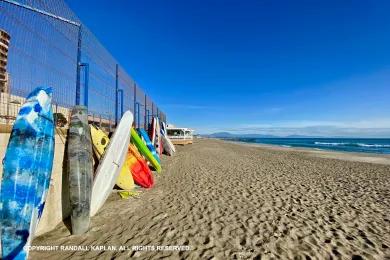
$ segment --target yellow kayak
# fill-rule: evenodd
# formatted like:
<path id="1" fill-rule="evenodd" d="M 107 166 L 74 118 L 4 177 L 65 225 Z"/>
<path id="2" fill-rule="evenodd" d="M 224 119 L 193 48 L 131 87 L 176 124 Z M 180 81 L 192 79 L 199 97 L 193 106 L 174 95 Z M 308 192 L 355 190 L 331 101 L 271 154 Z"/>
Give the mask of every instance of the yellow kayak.
<path id="1" fill-rule="evenodd" d="M 133 179 L 132 174 L 130 171 L 130 166 L 131 160 L 133 160 L 132 156 L 130 156 L 128 155 L 125 162 L 123 166 L 116 182 L 116 185 L 120 187 L 121 189 L 126 190 L 131 190 L 135 188 L 134 180 Z"/>
<path id="2" fill-rule="evenodd" d="M 108 137 L 105 133 L 105 132 L 98 128 L 92 125 L 90 125 L 91 130 L 91 134 L 94 150 L 97 157 L 99 159 L 103 156 L 104 152 L 110 141 Z M 134 156 L 132 156 L 128 154 L 126 160 L 116 181 L 116 185 L 122 189 L 125 190 L 133 190 L 135 187 L 134 181 L 129 166 Z"/>
<path id="3" fill-rule="evenodd" d="M 110 141 L 108 137 L 105 133 L 105 132 L 98 128 L 92 125 L 90 125 L 91 134 L 93 146 L 93 149 L 98 159 L 100 159 L 104 153 L 105 150 L 108 145 L 109 141 Z"/>

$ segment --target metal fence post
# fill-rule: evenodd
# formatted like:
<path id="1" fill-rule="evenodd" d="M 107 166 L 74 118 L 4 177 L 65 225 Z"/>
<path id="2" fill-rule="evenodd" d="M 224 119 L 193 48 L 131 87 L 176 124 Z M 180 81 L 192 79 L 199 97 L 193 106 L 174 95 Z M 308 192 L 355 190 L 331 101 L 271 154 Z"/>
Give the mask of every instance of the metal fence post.
<path id="1" fill-rule="evenodd" d="M 144 110 L 144 129 L 147 129 L 147 97 L 145 93 L 144 97 L 144 101 L 145 105 Z"/>
<path id="2" fill-rule="evenodd" d="M 140 103 L 138 102 L 136 103 L 137 107 L 137 124 L 140 128 Z"/>
<path id="3" fill-rule="evenodd" d="M 149 130 L 150 116 L 150 111 L 151 110 L 147 109 L 147 125 L 146 130 Z"/>
<path id="4" fill-rule="evenodd" d="M 118 64 L 116 64 L 116 75 L 115 96 L 115 125 L 119 124 L 118 123 L 118 100 L 119 98 L 118 99 L 119 84 L 118 79 L 119 81 L 119 74 L 118 70 L 119 72 Z"/>
<path id="5" fill-rule="evenodd" d="M 78 38 L 77 57 L 77 61 L 76 80 L 76 96 L 75 103 L 76 105 L 80 105 L 80 71 L 81 55 L 81 51 L 82 33 L 82 27 L 80 24 L 78 32 Z"/>
<path id="6" fill-rule="evenodd" d="M 84 106 L 88 107 L 88 93 L 89 75 L 89 64 L 87 63 L 81 63 L 79 67 L 84 67 L 84 81 L 85 79 L 84 86 Z"/>
<path id="7" fill-rule="evenodd" d="M 134 109 L 133 107 L 134 117 L 137 117 L 136 116 L 136 112 L 135 114 L 136 110 L 137 96 L 137 90 L 136 92 L 137 87 L 135 82 L 134 84 Z M 140 127 L 138 125 L 137 127 L 136 118 L 135 118 L 134 118 L 135 129 L 136 128 Z"/>
<path id="8" fill-rule="evenodd" d="M 11 88 L 10 77 L 8 77 L 7 84 L 8 84 L 8 88 L 6 104 L 6 122 L 7 126 L 9 124 L 10 114 L 10 110 L 11 94 Z M 14 112 L 13 114 L 15 115 Z"/>
<path id="9" fill-rule="evenodd" d="M 123 113 L 124 107 L 124 102 L 123 102 L 124 100 L 123 89 L 118 89 L 118 95 L 120 92 L 120 104 L 121 102 L 120 110 L 120 117 L 122 117 L 124 112 Z"/>

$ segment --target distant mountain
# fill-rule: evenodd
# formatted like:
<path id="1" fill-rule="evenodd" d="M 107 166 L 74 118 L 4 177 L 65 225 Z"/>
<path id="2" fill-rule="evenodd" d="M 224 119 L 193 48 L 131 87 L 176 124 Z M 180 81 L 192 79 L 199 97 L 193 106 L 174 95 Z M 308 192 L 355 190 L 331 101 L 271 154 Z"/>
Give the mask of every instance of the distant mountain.
<path id="1" fill-rule="evenodd" d="M 282 138 L 324 138 L 326 137 L 320 136 L 313 136 L 297 135 L 290 135 Z"/>
<path id="2" fill-rule="evenodd" d="M 278 136 L 272 135 L 256 134 L 245 134 L 241 135 L 237 135 L 237 137 L 244 138 L 278 138 Z"/>
<path id="3" fill-rule="evenodd" d="M 218 132 L 216 133 L 211 134 L 207 135 L 204 135 L 204 136 L 212 138 L 232 138 L 237 136 L 228 132 Z"/>
<path id="4" fill-rule="evenodd" d="M 253 134 L 234 134 L 227 132 L 219 132 L 215 133 L 207 135 L 203 135 L 201 136 L 212 138 L 277 138 L 278 136 L 271 135 Z"/>
<path id="5" fill-rule="evenodd" d="M 234 134 L 227 132 L 219 132 L 215 133 L 206 135 L 202 135 L 200 136 L 211 138 L 323 138 L 325 137 L 317 136 L 312 136 L 298 135 L 280 136 L 271 135 L 257 134 Z"/>

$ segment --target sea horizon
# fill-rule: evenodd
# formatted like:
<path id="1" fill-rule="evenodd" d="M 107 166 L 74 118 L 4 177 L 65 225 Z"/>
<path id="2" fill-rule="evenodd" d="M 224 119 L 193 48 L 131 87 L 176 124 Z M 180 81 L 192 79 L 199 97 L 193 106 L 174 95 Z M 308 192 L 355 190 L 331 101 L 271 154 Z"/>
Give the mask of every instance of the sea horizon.
<path id="1" fill-rule="evenodd" d="M 348 152 L 353 152 L 381 154 L 390 154 L 390 138 L 360 138 L 346 137 L 344 138 L 336 137 L 269 137 L 222 137 L 217 139 L 249 143 L 253 143 L 271 145 L 283 147 L 302 148 L 306 148 L 320 150 L 324 150 Z"/>

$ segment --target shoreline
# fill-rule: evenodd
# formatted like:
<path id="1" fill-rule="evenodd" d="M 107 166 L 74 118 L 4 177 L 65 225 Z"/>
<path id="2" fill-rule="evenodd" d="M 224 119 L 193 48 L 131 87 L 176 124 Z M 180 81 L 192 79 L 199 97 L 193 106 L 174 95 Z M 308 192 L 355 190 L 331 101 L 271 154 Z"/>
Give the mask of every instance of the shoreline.
<path id="1" fill-rule="evenodd" d="M 390 154 L 368 153 L 363 152 L 359 152 L 339 151 L 316 148 L 285 146 L 281 145 L 277 145 L 257 143 L 251 143 L 213 138 L 212 140 L 216 140 L 223 141 L 229 143 L 247 146 L 257 147 L 267 149 L 279 151 L 294 152 L 301 152 L 313 155 L 322 158 L 336 159 L 349 161 L 364 162 L 369 163 L 390 165 Z"/>
<path id="2" fill-rule="evenodd" d="M 98 257 L 103 259 L 138 257 L 142 259 L 179 258 L 204 259 L 213 257 L 219 259 L 245 258 L 285 259 L 309 257 L 313 259 L 345 258 L 384 259 L 390 256 L 390 219 L 387 212 L 390 207 L 390 165 L 330 159 L 313 156 L 311 152 L 290 151 L 235 144 L 220 140 L 195 140 L 193 145 L 177 146 L 177 153 L 172 157 L 163 156 L 162 162 L 164 169 L 163 173 L 155 176 L 155 187 L 149 190 L 143 189 L 139 197 L 121 200 L 117 194 L 112 194 L 91 222 L 88 232 L 82 235 L 72 236 L 64 223 L 59 224 L 56 229 L 33 240 L 32 246 L 102 246 L 102 250 L 37 250 L 30 252 L 31 259 L 53 258 L 58 259 L 80 258 L 91 259 Z M 182 246 L 184 250 L 156 250 L 160 246 Z M 109 250 L 106 246 L 117 246 L 116 250 Z"/>

